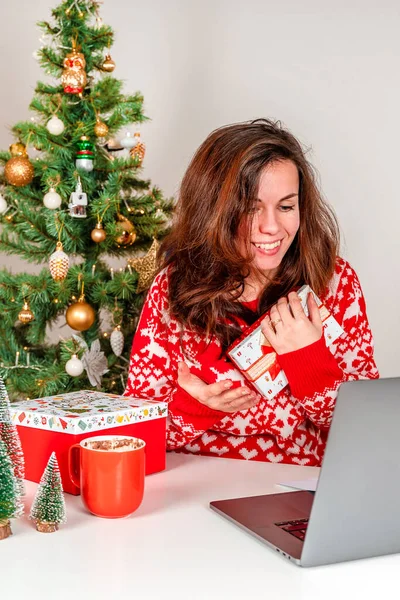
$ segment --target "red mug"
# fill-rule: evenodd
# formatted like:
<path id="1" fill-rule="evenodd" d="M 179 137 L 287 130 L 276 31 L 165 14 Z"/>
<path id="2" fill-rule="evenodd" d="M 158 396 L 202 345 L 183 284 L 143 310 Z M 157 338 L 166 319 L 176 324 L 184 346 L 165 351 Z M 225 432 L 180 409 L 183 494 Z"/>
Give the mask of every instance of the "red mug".
<path id="1" fill-rule="evenodd" d="M 145 466 L 145 441 L 129 436 L 104 435 L 84 439 L 78 444 L 71 446 L 69 450 L 69 473 L 72 481 L 80 489 L 83 502 L 89 511 L 98 517 L 115 518 L 130 516 L 141 504 L 144 492 Z"/>

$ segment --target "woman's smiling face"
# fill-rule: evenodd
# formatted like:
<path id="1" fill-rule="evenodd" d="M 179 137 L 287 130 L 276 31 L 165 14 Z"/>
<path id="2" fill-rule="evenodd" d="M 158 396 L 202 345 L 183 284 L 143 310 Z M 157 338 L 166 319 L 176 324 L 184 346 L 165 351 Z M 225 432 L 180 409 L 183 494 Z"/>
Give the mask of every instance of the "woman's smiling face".
<path id="1" fill-rule="evenodd" d="M 254 203 L 251 216 L 250 240 L 254 267 L 268 276 L 273 276 L 294 239 L 300 224 L 299 201 L 299 174 L 296 166 L 291 160 L 283 160 L 268 165 L 261 174 L 257 198 Z M 248 235 L 245 227 L 240 228 L 241 235 Z"/>

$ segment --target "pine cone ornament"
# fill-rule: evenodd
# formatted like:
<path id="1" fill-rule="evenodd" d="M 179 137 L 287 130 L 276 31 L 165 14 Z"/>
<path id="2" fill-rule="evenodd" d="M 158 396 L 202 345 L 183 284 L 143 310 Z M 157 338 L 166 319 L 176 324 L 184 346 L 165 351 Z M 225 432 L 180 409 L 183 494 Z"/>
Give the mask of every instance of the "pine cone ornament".
<path id="1" fill-rule="evenodd" d="M 56 250 L 50 257 L 49 263 L 49 267 L 52 278 L 56 281 L 63 281 L 67 275 L 69 266 L 69 258 L 67 254 L 63 251 L 63 247 L 61 242 L 57 242 L 56 246 Z"/>
<path id="2" fill-rule="evenodd" d="M 111 347 L 113 351 L 116 356 L 120 356 L 122 353 L 124 345 L 124 336 L 122 332 L 121 331 L 120 326 L 117 326 L 112 332 L 110 337 L 110 341 Z"/>
<path id="3" fill-rule="evenodd" d="M 134 136 L 135 141 L 135 145 L 130 149 L 130 154 L 131 158 L 138 161 L 138 166 L 141 166 L 142 163 L 144 158 L 146 149 L 145 144 L 141 141 L 140 134 L 141 133 L 135 133 Z"/>

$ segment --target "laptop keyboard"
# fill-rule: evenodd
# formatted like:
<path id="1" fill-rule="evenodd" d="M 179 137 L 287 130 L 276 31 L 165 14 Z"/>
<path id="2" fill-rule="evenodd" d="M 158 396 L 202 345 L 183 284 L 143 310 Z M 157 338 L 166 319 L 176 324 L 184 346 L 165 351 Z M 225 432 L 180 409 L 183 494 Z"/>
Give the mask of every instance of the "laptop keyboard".
<path id="1" fill-rule="evenodd" d="M 294 520 L 274 523 L 279 527 L 285 531 L 289 533 L 300 540 L 304 541 L 308 523 L 308 519 L 297 519 L 299 520 Z"/>

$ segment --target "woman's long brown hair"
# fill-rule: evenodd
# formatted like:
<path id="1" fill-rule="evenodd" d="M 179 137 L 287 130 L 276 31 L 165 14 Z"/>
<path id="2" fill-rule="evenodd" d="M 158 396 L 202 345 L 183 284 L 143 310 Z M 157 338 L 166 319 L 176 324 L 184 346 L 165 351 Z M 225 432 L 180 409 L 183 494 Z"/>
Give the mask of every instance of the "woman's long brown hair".
<path id="1" fill-rule="evenodd" d="M 299 141 L 278 122 L 262 119 L 225 126 L 212 132 L 196 152 L 183 178 L 172 229 L 162 245 L 159 254 L 160 268 L 169 267 L 169 297 L 171 313 L 181 324 L 203 333 L 209 339 L 216 334 L 224 351 L 240 333 L 235 316 L 251 322 L 250 311 L 237 301 L 244 289 L 244 282 L 250 271 L 251 258 L 250 235 L 247 241 L 248 247 L 245 257 L 240 251 L 238 233 L 239 226 L 246 218 L 250 233 L 251 223 L 249 215 L 258 191 L 260 175 L 266 166 L 279 161 L 290 160 L 296 165 L 299 175 L 299 195 L 300 227 L 281 263 L 275 278 L 266 285 L 258 305 L 258 315 L 262 314 L 293 288 L 308 283 L 318 296 L 325 290 L 333 274 L 339 246 L 339 230 L 334 213 L 321 197 L 313 167 L 307 160 Z"/>

